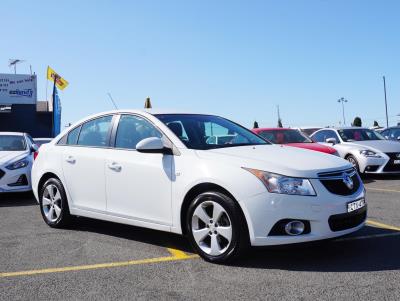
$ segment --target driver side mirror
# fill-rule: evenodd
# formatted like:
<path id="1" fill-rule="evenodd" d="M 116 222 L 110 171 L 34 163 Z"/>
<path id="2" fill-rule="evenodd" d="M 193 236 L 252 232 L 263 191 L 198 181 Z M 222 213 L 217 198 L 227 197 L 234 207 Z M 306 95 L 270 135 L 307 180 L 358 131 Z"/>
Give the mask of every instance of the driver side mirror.
<path id="1" fill-rule="evenodd" d="M 164 143 L 162 139 L 157 137 L 149 137 L 151 138 L 146 138 L 138 142 L 136 146 L 136 150 L 139 152 L 144 153 L 159 153 L 172 155 L 173 153 L 171 148 L 165 146 Z"/>
<path id="2" fill-rule="evenodd" d="M 325 141 L 325 142 L 333 145 L 337 144 L 337 140 L 334 138 L 327 138 Z"/>

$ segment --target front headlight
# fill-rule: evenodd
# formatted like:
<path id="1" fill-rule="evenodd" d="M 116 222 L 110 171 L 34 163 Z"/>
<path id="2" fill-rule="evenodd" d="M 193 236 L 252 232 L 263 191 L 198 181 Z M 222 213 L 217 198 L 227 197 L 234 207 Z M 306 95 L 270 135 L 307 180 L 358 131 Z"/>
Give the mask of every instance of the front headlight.
<path id="1" fill-rule="evenodd" d="M 22 159 L 14 162 L 6 166 L 7 169 L 12 170 L 19 169 L 25 167 L 29 165 L 29 161 L 28 161 L 27 157 L 26 157 Z"/>
<path id="2" fill-rule="evenodd" d="M 375 152 L 370 150 L 360 150 L 360 154 L 366 157 L 380 158 L 382 157 Z"/>
<path id="3" fill-rule="evenodd" d="M 308 179 L 296 178 L 288 177 L 281 175 L 255 169 L 245 168 L 244 169 L 250 172 L 258 178 L 265 186 L 270 193 L 286 194 L 291 195 L 316 196 L 316 192 Z"/>

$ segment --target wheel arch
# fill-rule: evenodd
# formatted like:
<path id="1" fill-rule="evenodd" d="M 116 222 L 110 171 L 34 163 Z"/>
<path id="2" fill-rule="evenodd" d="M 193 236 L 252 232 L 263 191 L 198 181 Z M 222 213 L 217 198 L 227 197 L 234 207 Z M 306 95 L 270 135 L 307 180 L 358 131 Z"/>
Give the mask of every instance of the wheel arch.
<path id="1" fill-rule="evenodd" d="M 52 172 L 45 172 L 41 177 L 38 183 L 37 189 L 38 193 L 38 197 L 40 197 L 40 192 L 42 187 L 47 180 L 51 178 L 57 178 L 62 184 L 62 182 L 59 176 Z"/>
<path id="2" fill-rule="evenodd" d="M 227 195 L 237 204 L 243 219 L 245 222 L 245 226 L 248 234 L 250 234 L 247 220 L 243 211 L 239 203 L 233 195 L 228 190 L 221 186 L 217 184 L 209 182 L 203 182 L 205 183 L 200 183 L 192 187 L 186 194 L 182 203 L 180 213 L 180 223 L 182 234 L 185 235 L 187 234 L 187 230 L 185 226 L 185 221 L 187 212 L 191 201 L 197 196 L 202 193 L 212 191 L 219 192 Z"/>

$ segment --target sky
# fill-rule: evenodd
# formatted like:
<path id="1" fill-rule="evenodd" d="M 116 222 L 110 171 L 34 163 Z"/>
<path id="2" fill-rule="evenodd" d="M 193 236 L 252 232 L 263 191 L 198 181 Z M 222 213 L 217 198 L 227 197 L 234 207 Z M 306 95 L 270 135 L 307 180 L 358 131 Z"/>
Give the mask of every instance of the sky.
<path id="1" fill-rule="evenodd" d="M 341 97 L 346 98 L 345 111 L 347 125 L 358 115 L 365 125 L 371 127 L 375 119 L 382 125 L 386 124 L 382 75 L 386 77 L 390 125 L 400 120 L 400 75 L 400 1 L 347 0 L 325 1 L 302 0 L 250 1 L 174 1 L 117 1 L 22 1 L 2 0 L 1 7 L 0 73 L 9 73 L 8 59 L 15 58 L 27 60 L 16 68 L 18 73 L 29 73 L 29 64 L 38 77 L 38 99 L 43 100 L 50 97 L 52 85 L 46 81 L 46 69 L 48 64 L 69 82 L 69 86 L 59 93 L 62 103 L 62 124 L 72 123 L 91 114 L 114 109 L 106 93 L 111 94 L 120 109 L 142 108 L 146 97 L 151 97 L 153 108 L 217 114 L 251 127 L 256 119 L 261 127 L 277 126 L 277 105 L 279 105 L 283 126 L 315 126 L 338 125 L 342 120 L 342 106 L 336 101 Z"/>

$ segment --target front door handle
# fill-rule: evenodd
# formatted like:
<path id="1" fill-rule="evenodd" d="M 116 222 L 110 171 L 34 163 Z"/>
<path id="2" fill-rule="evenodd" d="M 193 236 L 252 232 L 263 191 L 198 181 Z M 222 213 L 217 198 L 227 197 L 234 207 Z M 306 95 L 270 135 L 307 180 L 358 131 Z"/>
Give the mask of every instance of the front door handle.
<path id="1" fill-rule="evenodd" d="M 115 162 L 114 162 L 110 164 L 108 164 L 108 168 L 117 172 L 120 172 L 122 170 L 122 166 Z"/>
<path id="2" fill-rule="evenodd" d="M 66 162 L 73 164 L 76 162 L 75 158 L 71 156 L 68 156 L 66 160 Z"/>

